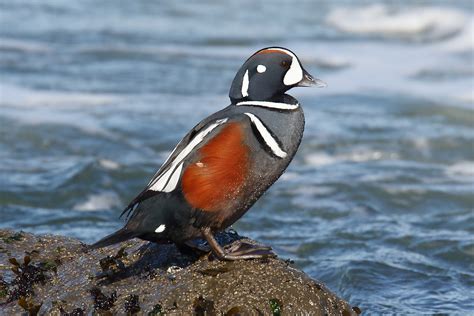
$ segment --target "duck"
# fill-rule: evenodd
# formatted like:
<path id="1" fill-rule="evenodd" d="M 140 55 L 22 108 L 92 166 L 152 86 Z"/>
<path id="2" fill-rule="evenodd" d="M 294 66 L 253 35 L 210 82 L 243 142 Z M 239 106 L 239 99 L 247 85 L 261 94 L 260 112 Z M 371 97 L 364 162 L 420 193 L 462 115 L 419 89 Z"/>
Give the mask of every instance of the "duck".
<path id="1" fill-rule="evenodd" d="M 326 87 L 325 83 L 309 74 L 303 67 L 298 57 L 289 49 L 281 47 L 267 47 L 257 51 L 248 58 L 237 72 L 232 82 L 229 93 L 230 105 L 202 120 L 184 136 L 146 186 L 128 205 L 121 214 L 128 219 L 124 227 L 91 245 L 89 249 L 97 249 L 135 238 L 158 243 L 174 243 L 178 245 L 189 245 L 193 239 L 201 238 L 207 241 L 213 255 L 222 260 L 244 260 L 275 256 L 270 247 L 239 242 L 228 249 L 223 248 L 215 238 L 216 233 L 224 230 L 240 219 L 285 171 L 296 153 L 301 142 L 305 124 L 304 112 L 299 102 L 286 92 L 294 87 Z"/>

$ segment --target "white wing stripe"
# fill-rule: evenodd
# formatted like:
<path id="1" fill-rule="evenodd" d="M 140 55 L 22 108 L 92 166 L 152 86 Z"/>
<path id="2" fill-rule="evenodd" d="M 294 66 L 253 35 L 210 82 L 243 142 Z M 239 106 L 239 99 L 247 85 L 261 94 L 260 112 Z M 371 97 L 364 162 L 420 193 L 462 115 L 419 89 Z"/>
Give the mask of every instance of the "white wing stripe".
<path id="1" fill-rule="evenodd" d="M 174 168 L 172 164 L 169 169 L 158 177 L 157 181 L 150 187 L 150 190 L 158 191 L 162 191 L 162 190 L 165 186 L 172 173 Z"/>
<path id="2" fill-rule="evenodd" d="M 171 163 L 168 169 L 165 173 L 161 174 L 157 180 L 148 190 L 157 191 L 170 192 L 174 190 L 178 182 L 182 167 L 182 163 L 177 169 L 177 167 L 187 156 L 195 147 L 199 145 L 208 134 L 213 130 L 220 125 L 224 124 L 228 119 L 227 118 L 218 120 L 214 123 L 209 126 L 204 130 L 198 133 L 189 143 L 175 158 Z"/>
<path id="3" fill-rule="evenodd" d="M 291 104 L 274 102 L 266 101 L 243 101 L 235 104 L 239 106 L 244 105 L 257 106 L 270 108 L 286 110 L 293 110 L 298 108 L 300 104 Z"/>
<path id="4" fill-rule="evenodd" d="M 281 149 L 281 148 L 277 142 L 268 130 L 263 124 L 259 118 L 251 113 L 243 113 L 248 116 L 262 137 L 266 144 L 272 151 L 277 157 L 284 158 L 287 156 L 287 153 Z"/>
<path id="5" fill-rule="evenodd" d="M 163 190 L 163 192 L 169 192 L 173 191 L 176 187 L 179 181 L 181 172 L 183 165 L 183 163 L 181 163 L 172 174 L 171 178 L 168 183 Z"/>
<path id="6" fill-rule="evenodd" d="M 183 141 L 181 140 L 175 147 L 172 151 L 168 156 L 164 162 L 163 165 L 167 165 L 166 164 L 170 158 L 174 153 L 181 143 Z M 152 178 L 148 184 L 148 186 L 152 185 L 158 181 L 160 177 L 158 177 L 160 171 L 158 171 Z"/>

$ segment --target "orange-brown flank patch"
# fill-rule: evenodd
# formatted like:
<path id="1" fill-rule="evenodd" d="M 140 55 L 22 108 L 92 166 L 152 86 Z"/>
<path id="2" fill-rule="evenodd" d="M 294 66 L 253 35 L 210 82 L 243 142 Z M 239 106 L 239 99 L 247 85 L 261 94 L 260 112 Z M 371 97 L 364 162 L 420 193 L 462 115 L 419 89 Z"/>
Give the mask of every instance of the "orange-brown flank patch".
<path id="1" fill-rule="evenodd" d="M 244 142 L 244 131 L 242 127 L 239 123 L 231 123 L 224 127 L 218 134 L 199 150 L 200 158 L 197 162 L 188 166 L 184 172 L 182 178 L 182 188 L 185 198 L 191 206 L 206 211 L 218 211 L 232 199 L 237 197 L 246 178 L 248 171 L 249 154 L 247 145 Z"/>

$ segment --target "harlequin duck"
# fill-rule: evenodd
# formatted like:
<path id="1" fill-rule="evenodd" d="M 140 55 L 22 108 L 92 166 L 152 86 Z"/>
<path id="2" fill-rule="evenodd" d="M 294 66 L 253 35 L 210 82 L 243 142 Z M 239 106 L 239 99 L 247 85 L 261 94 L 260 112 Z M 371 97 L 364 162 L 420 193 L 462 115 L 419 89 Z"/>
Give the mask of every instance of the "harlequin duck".
<path id="1" fill-rule="evenodd" d="M 232 83 L 229 94 L 231 105 L 207 117 L 194 127 L 178 144 L 145 188 L 127 207 L 121 215 L 127 214 L 128 221 L 123 228 L 92 245 L 91 249 L 99 248 L 127 240 L 135 237 L 159 243 L 172 242 L 182 246 L 192 239 L 202 237 L 207 241 L 215 256 L 223 260 L 232 260 L 258 258 L 272 255 L 271 248 L 240 244 L 224 250 L 215 239 L 213 233 L 223 230 L 240 218 L 284 172 L 295 154 L 302 138 L 304 127 L 304 114 L 297 100 L 284 92 L 292 88 L 311 86 L 324 87 L 325 83 L 312 77 L 302 66 L 296 55 L 288 49 L 277 47 L 269 47 L 257 51 L 246 61 L 237 73 Z"/>

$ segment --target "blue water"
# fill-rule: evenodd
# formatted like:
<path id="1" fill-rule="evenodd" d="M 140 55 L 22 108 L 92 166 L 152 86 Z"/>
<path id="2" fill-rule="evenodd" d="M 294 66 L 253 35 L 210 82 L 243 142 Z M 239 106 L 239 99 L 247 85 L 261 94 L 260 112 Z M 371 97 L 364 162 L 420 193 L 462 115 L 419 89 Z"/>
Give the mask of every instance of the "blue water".
<path id="1" fill-rule="evenodd" d="M 281 257 L 295 259 L 296 265 L 356 306 L 371 314 L 389 313 L 410 314 L 431 313 L 474 314 L 474 88 L 474 9 L 471 1 L 374 2 L 268 1 L 204 1 L 185 3 L 178 1 L 0 1 L 0 227 L 43 233 L 65 234 L 90 242 L 122 226 L 117 214 L 144 186 L 183 134 L 202 118 L 228 104 L 227 93 L 234 74 L 247 57 L 262 46 L 279 45 L 292 49 L 310 72 L 330 84 L 326 89 L 296 89 L 291 93 L 302 102 L 307 119 L 304 141 L 288 171 L 234 227 L 241 233 L 273 246 Z"/>

